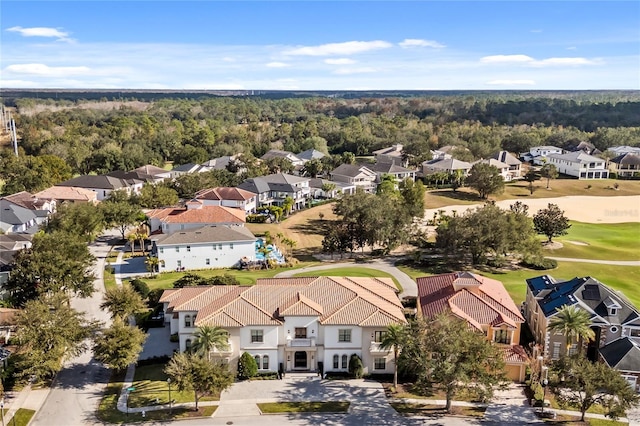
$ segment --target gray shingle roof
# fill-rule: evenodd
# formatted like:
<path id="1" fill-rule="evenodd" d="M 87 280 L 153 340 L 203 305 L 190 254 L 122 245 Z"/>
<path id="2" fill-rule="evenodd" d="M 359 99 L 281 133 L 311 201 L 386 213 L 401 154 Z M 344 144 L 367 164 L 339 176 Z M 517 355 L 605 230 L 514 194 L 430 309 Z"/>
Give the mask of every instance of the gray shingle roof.
<path id="1" fill-rule="evenodd" d="M 338 175 L 351 177 L 355 177 L 361 173 L 363 168 L 373 172 L 368 166 L 357 165 L 347 164 L 342 164 L 329 173 L 332 175 Z"/>
<path id="2" fill-rule="evenodd" d="M 89 188 L 113 190 L 125 188 L 129 187 L 130 185 L 126 180 L 112 176 L 102 175 L 83 175 L 57 184 L 56 186 L 78 187 L 83 188 Z"/>
<path id="3" fill-rule="evenodd" d="M 28 223 L 36 218 L 35 212 L 31 210 L 18 205 L 5 199 L 0 199 L 0 222 L 1 222 L 13 225 L 19 225 Z"/>
<path id="4" fill-rule="evenodd" d="M 295 155 L 302 160 L 322 159 L 320 158 L 323 158 L 327 156 L 323 153 L 317 150 L 313 149 L 310 149 Z"/>
<path id="5" fill-rule="evenodd" d="M 629 165 L 640 165 L 640 154 L 636 154 L 628 153 L 627 154 L 623 154 L 616 157 L 610 160 L 610 162 L 618 164 Z"/>
<path id="6" fill-rule="evenodd" d="M 186 244 L 190 243 L 194 244 L 198 243 L 221 242 L 255 241 L 256 237 L 247 228 L 243 227 L 213 226 L 205 226 L 199 228 L 166 234 L 155 235 L 150 237 L 151 241 L 156 241 L 156 245 L 165 245 Z"/>
<path id="7" fill-rule="evenodd" d="M 640 347 L 627 337 L 623 337 L 612 342 L 599 349 L 600 353 L 608 365 L 621 371 L 630 372 L 640 372 Z"/>
<path id="8" fill-rule="evenodd" d="M 604 160 L 590 155 L 582 151 L 576 151 L 563 154 L 549 154 L 548 158 L 553 158 L 573 162 L 585 163 L 596 162 L 604 162 Z"/>
<path id="9" fill-rule="evenodd" d="M 246 180 L 236 187 L 258 194 L 270 191 L 296 192 L 297 190 L 293 185 L 310 180 L 308 178 L 300 177 L 283 173 L 279 173 L 270 175 L 252 178 Z"/>

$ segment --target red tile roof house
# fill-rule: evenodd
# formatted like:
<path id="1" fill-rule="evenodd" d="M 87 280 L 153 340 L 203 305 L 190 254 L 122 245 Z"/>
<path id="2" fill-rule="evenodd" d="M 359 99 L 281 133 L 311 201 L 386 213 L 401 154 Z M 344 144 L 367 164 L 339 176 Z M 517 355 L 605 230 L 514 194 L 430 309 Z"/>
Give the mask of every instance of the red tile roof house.
<path id="1" fill-rule="evenodd" d="M 286 371 L 318 371 L 322 362 L 324 372 L 348 371 L 348 358 L 355 353 L 362 358 L 365 373 L 392 374 L 394 369 L 392 351 L 380 350 L 380 342 L 389 324 L 406 323 L 394 283 L 390 278 L 307 277 L 260 279 L 251 287 L 239 286 L 189 287 L 165 290 L 160 300 L 164 307 L 165 318 L 170 324 L 170 331 L 179 335 L 180 351 L 185 351 L 193 341 L 196 328 L 200 326 L 219 326 L 229 333 L 229 349 L 211 353 L 234 368 L 240 355 L 246 351 L 255 358 L 261 371 L 277 371 L 281 368 Z"/>
<path id="2" fill-rule="evenodd" d="M 418 294 L 418 314 L 426 319 L 433 318 L 443 313 L 449 313 L 468 322 L 470 326 L 485 334 L 487 338 L 503 348 L 505 356 L 507 376 L 514 381 L 524 382 L 527 357 L 525 351 L 519 344 L 521 325 L 525 320 L 501 282 L 467 272 L 458 272 L 425 277 L 417 278 Z"/>
<path id="3" fill-rule="evenodd" d="M 208 206 L 212 205 L 235 208 L 243 210 L 246 214 L 255 213 L 257 206 L 257 194 L 243 189 L 232 187 L 216 187 L 201 190 L 196 193 L 194 198 L 202 202 L 204 206 Z"/>
<path id="4" fill-rule="evenodd" d="M 162 233 L 169 234 L 180 231 L 197 228 L 207 225 L 230 226 L 244 226 L 246 213 L 240 209 L 218 206 L 205 206 L 200 200 L 192 200 L 187 202 L 185 207 L 172 207 L 152 210 L 146 213 L 149 223 L 150 229 L 152 234 Z"/>

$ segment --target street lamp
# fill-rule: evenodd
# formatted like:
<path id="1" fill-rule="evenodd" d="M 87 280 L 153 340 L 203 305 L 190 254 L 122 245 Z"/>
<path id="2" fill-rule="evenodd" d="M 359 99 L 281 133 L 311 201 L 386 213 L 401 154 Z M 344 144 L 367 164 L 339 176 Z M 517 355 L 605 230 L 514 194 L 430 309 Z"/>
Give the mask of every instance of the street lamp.
<path id="1" fill-rule="evenodd" d="M 2 420 L 2 426 L 5 426 L 4 413 L 4 399 L 1 399 L 0 402 L 0 413 Z"/>
<path id="2" fill-rule="evenodd" d="M 548 384 L 548 379 L 547 375 L 548 371 L 548 367 L 544 366 L 541 369 L 541 379 L 540 383 L 543 388 L 543 398 L 541 411 L 541 415 L 543 418 L 544 414 L 544 409 L 546 398 L 546 388 Z"/>
<path id="3" fill-rule="evenodd" d="M 170 415 L 172 414 L 172 406 L 171 389 L 171 378 L 167 378 L 168 387 L 169 397 Z"/>

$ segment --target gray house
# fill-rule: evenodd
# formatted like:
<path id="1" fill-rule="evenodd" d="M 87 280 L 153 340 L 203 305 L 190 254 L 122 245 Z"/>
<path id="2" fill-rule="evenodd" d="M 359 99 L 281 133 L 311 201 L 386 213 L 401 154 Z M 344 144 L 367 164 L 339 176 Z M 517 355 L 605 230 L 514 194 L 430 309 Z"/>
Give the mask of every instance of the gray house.
<path id="1" fill-rule="evenodd" d="M 259 206 L 263 206 L 274 205 L 281 206 L 284 201 L 287 197 L 291 197 L 294 201 L 293 210 L 298 210 L 304 208 L 306 202 L 310 196 L 310 178 L 301 177 L 283 173 L 279 173 L 247 179 L 236 187 L 258 195 L 258 202 Z"/>

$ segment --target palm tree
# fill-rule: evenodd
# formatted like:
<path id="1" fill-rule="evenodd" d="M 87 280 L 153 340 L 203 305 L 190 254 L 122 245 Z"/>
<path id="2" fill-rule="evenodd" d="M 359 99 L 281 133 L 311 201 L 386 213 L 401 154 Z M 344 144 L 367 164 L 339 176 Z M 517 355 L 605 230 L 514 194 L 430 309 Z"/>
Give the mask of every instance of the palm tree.
<path id="1" fill-rule="evenodd" d="M 228 337 L 228 332 L 220 327 L 208 326 L 202 326 L 197 328 L 196 332 L 194 334 L 194 340 L 191 346 L 191 351 L 195 354 L 202 357 L 206 355 L 206 359 L 210 361 L 210 352 L 213 350 L 226 350 L 229 348 Z"/>
<path id="2" fill-rule="evenodd" d="M 154 277 L 156 272 L 158 271 L 158 267 L 160 263 L 158 257 L 153 256 L 149 256 L 148 255 L 145 261 L 148 271 L 150 272 L 152 277 Z"/>
<path id="3" fill-rule="evenodd" d="M 127 235 L 127 240 L 129 243 L 131 248 L 131 252 L 133 256 L 135 249 L 135 242 L 136 242 L 138 238 L 136 232 L 132 232 Z"/>
<path id="4" fill-rule="evenodd" d="M 136 232 L 137 237 L 140 242 L 143 257 L 145 254 L 145 240 L 149 237 L 148 234 L 145 230 L 141 229 Z"/>
<path id="5" fill-rule="evenodd" d="M 397 324 L 389 324 L 380 344 L 380 348 L 384 350 L 392 349 L 394 354 L 394 387 L 397 388 L 398 382 L 398 358 L 400 350 L 405 341 L 406 334 L 404 326 Z"/>
<path id="6" fill-rule="evenodd" d="M 588 312 L 574 305 L 564 305 L 557 309 L 557 314 L 551 318 L 548 327 L 550 331 L 562 333 L 566 338 L 566 354 L 567 356 L 574 339 L 591 341 L 595 338 L 595 334 L 591 327 L 590 316 Z M 581 347 L 578 349 L 581 351 Z"/>

